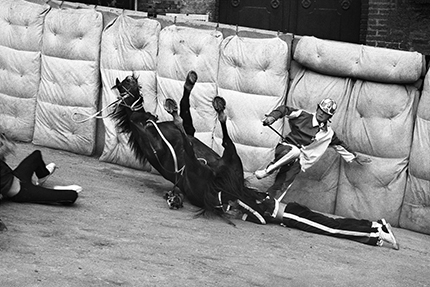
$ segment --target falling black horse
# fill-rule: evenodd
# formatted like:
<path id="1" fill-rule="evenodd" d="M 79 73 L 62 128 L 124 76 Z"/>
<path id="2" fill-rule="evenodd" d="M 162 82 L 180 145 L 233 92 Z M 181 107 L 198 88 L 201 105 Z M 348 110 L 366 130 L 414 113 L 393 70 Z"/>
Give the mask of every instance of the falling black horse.
<path id="1" fill-rule="evenodd" d="M 237 200 L 244 204 L 253 205 L 255 199 L 260 197 L 254 190 L 246 187 L 244 183 L 244 176 L 242 163 L 234 144 L 227 133 L 225 109 L 226 101 L 220 97 L 215 97 L 212 103 L 222 127 L 224 151 L 222 157 L 193 136 L 196 129 L 194 129 L 190 112 L 190 93 L 197 79 L 197 74 L 191 71 L 187 76 L 184 86 L 184 90 L 179 109 L 179 115 L 176 102 L 170 99 L 166 100 L 165 108 L 173 117 L 173 121 L 157 122 L 157 117 L 149 112 L 145 111 L 143 98 L 140 94 L 140 89 L 137 79 L 134 75 L 126 77 L 121 83 L 117 78 L 115 87 L 120 93 L 120 100 L 115 111 L 112 116 L 115 120 L 120 131 L 129 135 L 129 144 L 139 160 L 147 159 L 152 166 L 165 178 L 170 181 L 183 192 L 191 204 L 219 214 L 223 213 L 229 202 Z M 182 204 L 174 190 L 167 195 L 169 206 L 178 208 Z"/>

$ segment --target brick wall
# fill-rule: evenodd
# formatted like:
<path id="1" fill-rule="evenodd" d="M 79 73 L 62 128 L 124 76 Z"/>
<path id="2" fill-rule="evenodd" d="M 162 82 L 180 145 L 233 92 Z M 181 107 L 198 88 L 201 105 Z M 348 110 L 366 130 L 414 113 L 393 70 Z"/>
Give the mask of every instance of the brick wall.
<path id="1" fill-rule="evenodd" d="M 368 16 L 366 40 L 365 43 L 371 46 L 384 47 L 402 50 L 417 51 L 426 55 L 430 55 L 430 1 L 426 0 L 368 0 Z"/>
<path id="2" fill-rule="evenodd" d="M 367 32 L 369 13 L 369 0 L 362 0 L 361 11 L 360 31 L 360 43 L 365 44 L 366 42 Z"/>

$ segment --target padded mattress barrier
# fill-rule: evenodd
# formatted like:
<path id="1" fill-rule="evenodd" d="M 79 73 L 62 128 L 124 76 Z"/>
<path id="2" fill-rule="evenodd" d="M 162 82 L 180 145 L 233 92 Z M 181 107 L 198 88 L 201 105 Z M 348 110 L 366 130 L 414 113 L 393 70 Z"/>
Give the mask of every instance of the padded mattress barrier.
<path id="1" fill-rule="evenodd" d="M 5 0 L 0 0 L 0 104 L 0 123 L 1 131 L 7 134 L 14 139 L 26 142 L 30 142 L 33 138 L 35 113 L 36 107 L 36 98 L 40 83 L 41 48 L 42 44 L 43 26 L 45 16 L 49 10 L 49 5 L 40 5 L 19 0 L 15 1 Z"/>
<path id="2" fill-rule="evenodd" d="M 421 78 L 423 58 L 421 54 L 379 49 L 368 49 L 360 54 L 358 49 L 359 45 L 346 44 L 330 41 L 325 41 L 311 37 L 304 37 L 299 40 L 293 58 L 302 66 L 296 74 L 287 98 L 287 104 L 308 110 L 314 111 L 319 101 L 326 96 L 337 100 L 338 109 L 333 119 L 332 125 L 339 138 L 345 141 L 351 150 L 372 158 L 372 163 L 362 166 L 355 163 L 347 163 L 332 151 L 326 154 L 318 163 L 305 173 L 301 173 L 285 200 L 301 202 L 317 210 L 357 218 L 367 218 L 375 220 L 383 217 L 398 227 L 408 174 L 408 168 L 414 130 L 414 124 L 419 97 L 419 93 L 413 83 Z M 402 70 L 392 70 L 383 67 L 397 61 L 403 63 L 403 58 L 409 59 L 408 73 L 404 75 Z M 366 73 L 374 76 L 381 82 L 371 81 L 364 75 L 361 80 L 356 77 Z M 354 68 L 350 61 L 353 57 L 361 65 Z M 378 58 L 383 55 L 383 62 L 369 60 Z M 308 50 L 316 53 L 311 58 Z M 339 63 L 344 59 L 345 63 Z"/>
<path id="3" fill-rule="evenodd" d="M 96 147 L 96 120 L 92 119 L 84 123 L 75 122 L 73 115 L 78 114 L 91 115 L 97 111 L 100 87 L 99 63 L 102 26 L 102 14 L 94 10 L 86 9 L 77 10 L 73 9 L 51 9 L 45 19 L 42 45 L 41 70 L 41 78 L 37 100 L 34 135 L 33 140 L 34 144 L 60 149 L 68 150 L 80 154 L 91 155 Z"/>
<path id="4" fill-rule="evenodd" d="M 109 23 L 104 29 L 102 40 L 100 69 L 102 80 L 102 106 L 105 107 L 117 99 L 118 91 L 112 89 L 117 78 L 121 81 L 126 77 L 131 75 L 131 71 L 138 77 L 141 88 L 141 92 L 144 97 L 145 107 L 149 112 L 154 112 L 157 106 L 156 99 L 156 60 L 158 47 L 159 35 L 161 27 L 158 21 L 147 19 L 135 19 L 124 15 L 120 15 Z M 118 133 L 113 120 L 107 116 L 114 108 L 103 112 L 103 121 L 105 129 L 105 137 L 104 148 L 100 160 L 113 163 L 140 169 L 151 170 L 148 163 L 139 163 L 135 157 L 127 143 L 129 138 Z"/>
<path id="5" fill-rule="evenodd" d="M 285 198 L 303 203 L 316 210 L 340 215 L 373 219 L 384 217 L 394 225 L 429 233 L 430 171 L 428 149 L 430 144 L 429 107 L 430 74 L 426 75 L 422 96 L 413 83 L 424 76 L 423 56 L 419 53 L 398 51 L 304 37 L 300 38 L 292 53 L 292 42 L 275 36 L 251 38 L 225 33 L 216 28 L 166 24 L 161 21 L 123 15 L 105 17 L 110 20 L 103 24 L 104 14 L 92 9 L 59 9 L 23 1 L 0 0 L 0 115 L 0 129 L 17 139 L 86 155 L 94 154 L 97 135 L 95 118 L 79 124 L 72 115 L 89 116 L 116 99 L 116 91 L 111 89 L 117 77 L 121 80 L 132 73 L 138 74 L 147 110 L 157 114 L 161 120 L 171 120 L 162 107 L 167 96 L 179 100 L 186 74 L 192 69 L 200 76 L 191 96 L 191 111 L 196 127 L 196 136 L 219 153 L 222 153 L 220 128 L 211 105 L 212 98 L 219 94 L 227 100 L 228 129 L 242 159 L 247 174 L 265 166 L 272 159 L 274 148 L 280 137 L 261 124 L 264 114 L 284 103 L 313 112 L 321 98 L 332 97 L 340 105 L 332 123 L 335 132 L 355 151 L 370 157 L 373 163 L 363 166 L 345 163 L 332 148 L 312 167 L 300 175 Z M 126 144 L 127 138 L 118 134 L 112 121 L 104 118 L 104 148 L 100 160 L 149 171 L 149 165 L 138 163 Z M 288 132 L 288 122 L 276 121 L 274 129 Z M 249 176 L 250 183 L 260 187 L 271 182 L 257 181 Z"/>

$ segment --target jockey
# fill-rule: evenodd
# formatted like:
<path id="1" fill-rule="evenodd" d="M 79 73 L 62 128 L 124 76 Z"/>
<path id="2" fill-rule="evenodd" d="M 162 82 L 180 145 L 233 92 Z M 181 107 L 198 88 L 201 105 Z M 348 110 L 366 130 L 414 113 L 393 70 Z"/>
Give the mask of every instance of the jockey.
<path id="1" fill-rule="evenodd" d="M 61 186 L 55 186 L 51 189 L 42 186 L 47 179 L 56 170 L 56 165 L 52 163 L 45 165 L 41 153 L 38 149 L 28 156 L 20 163 L 16 169 L 12 170 L 5 161 L 5 156 L 13 151 L 14 143 L 7 139 L 4 134 L 0 134 L 0 199 L 5 198 L 15 202 L 27 202 L 47 204 L 54 204 L 71 205 L 76 201 L 79 192 L 83 190 L 79 185 Z M 36 182 L 33 182 L 32 179 L 34 172 L 38 178 Z"/>
<path id="2" fill-rule="evenodd" d="M 316 114 L 311 113 L 284 105 L 278 107 L 265 117 L 263 121 L 263 126 L 270 126 L 277 120 L 284 117 L 288 118 L 291 132 L 285 136 L 275 149 L 275 159 L 265 169 L 255 171 L 255 176 L 259 179 L 266 177 L 276 171 L 279 170 L 276 176 L 275 183 L 266 191 L 274 198 L 277 192 L 284 186 L 289 186 L 294 180 L 300 170 L 305 171 L 315 163 L 324 153 L 330 145 L 348 162 L 354 161 L 360 164 L 371 162 L 370 158 L 351 152 L 345 143 L 338 138 L 330 126 L 330 120 L 336 111 L 337 105 L 333 99 L 325 98 L 317 105 Z"/>
<path id="3" fill-rule="evenodd" d="M 307 207 L 294 202 L 285 204 L 268 196 L 255 204 L 246 203 L 239 200 L 237 202 L 243 213 L 242 220 L 260 224 L 273 223 L 280 224 L 286 227 L 294 228 L 313 233 L 348 239 L 374 246 L 384 246 L 386 242 L 393 248 L 398 250 L 399 246 L 393 233 L 391 226 L 384 218 L 377 221 L 371 221 L 363 219 L 332 217 L 311 210 Z"/>

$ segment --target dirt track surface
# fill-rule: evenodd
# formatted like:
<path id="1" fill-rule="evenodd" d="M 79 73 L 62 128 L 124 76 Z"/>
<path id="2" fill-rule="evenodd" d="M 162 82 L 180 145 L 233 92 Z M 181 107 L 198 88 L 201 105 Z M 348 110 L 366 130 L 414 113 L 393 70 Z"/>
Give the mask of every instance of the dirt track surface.
<path id="1" fill-rule="evenodd" d="M 1 259 L 0 286 L 225 286 L 430 286 L 430 236 L 406 230 L 395 228 L 395 233 L 400 243 L 400 251 L 369 246 L 355 242 L 313 234 L 276 225 L 261 225 L 235 220 L 235 228 L 216 218 L 193 217 L 196 208 L 187 203 L 182 210 L 169 210 L 162 196 L 172 185 L 158 175 L 98 161 L 98 159 L 26 144 L 18 144 L 16 155 L 7 157 L 12 168 L 34 149 L 40 149 L 46 162 L 55 162 L 59 167 L 47 182 L 46 186 L 61 184 L 80 184 L 84 189 L 75 205 L 70 207 L 0 202 L 0 217 L 8 227 L 7 231 L 0 232 L 0 253 Z"/>

